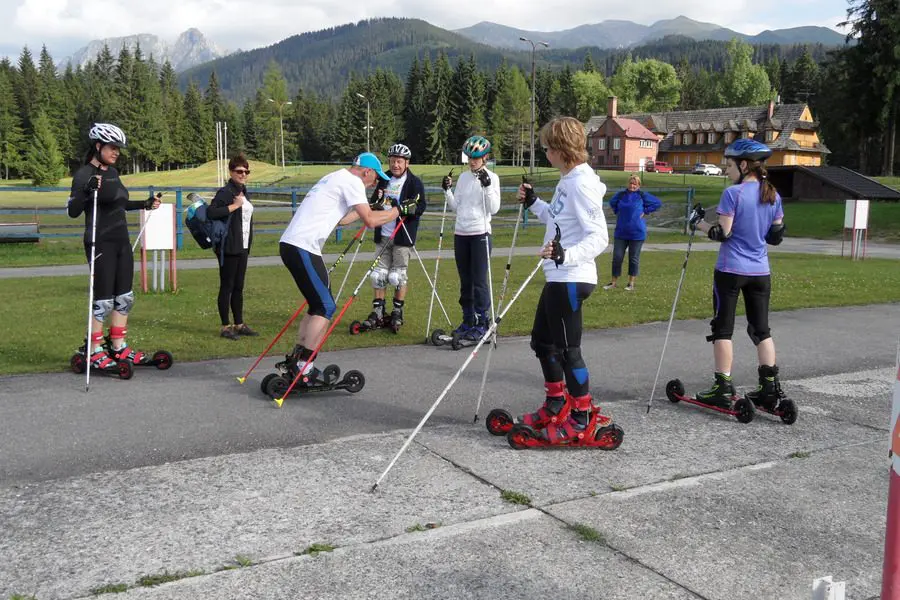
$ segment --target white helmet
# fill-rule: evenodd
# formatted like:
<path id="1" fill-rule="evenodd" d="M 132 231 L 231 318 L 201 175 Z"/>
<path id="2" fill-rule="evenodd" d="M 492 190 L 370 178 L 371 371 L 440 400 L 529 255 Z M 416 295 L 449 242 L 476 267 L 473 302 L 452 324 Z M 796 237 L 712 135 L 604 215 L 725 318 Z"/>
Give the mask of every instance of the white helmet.
<path id="1" fill-rule="evenodd" d="M 401 143 L 397 143 L 390 147 L 388 153 L 388 157 L 392 157 L 395 156 L 404 158 L 408 160 L 411 159 L 411 152 L 409 148 L 405 145 Z"/>
<path id="2" fill-rule="evenodd" d="M 89 139 L 93 142 L 100 142 L 103 144 L 113 144 L 121 148 L 127 148 L 127 143 L 126 136 L 122 130 L 115 125 L 107 123 L 95 123 L 90 130 L 89 135 Z"/>

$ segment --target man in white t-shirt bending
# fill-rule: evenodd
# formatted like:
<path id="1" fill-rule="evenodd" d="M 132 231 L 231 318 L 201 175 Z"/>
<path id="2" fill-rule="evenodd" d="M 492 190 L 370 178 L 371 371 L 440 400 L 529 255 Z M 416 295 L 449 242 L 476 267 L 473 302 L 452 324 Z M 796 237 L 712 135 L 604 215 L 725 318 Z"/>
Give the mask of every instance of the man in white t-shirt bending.
<path id="1" fill-rule="evenodd" d="M 321 178 L 305 196 L 280 240 L 280 253 L 283 263 L 291 273 L 301 293 L 308 303 L 308 312 L 300 322 L 293 354 L 289 356 L 288 365 L 291 376 L 296 377 L 298 369 L 305 363 L 302 374 L 311 375 L 310 380 L 319 379 L 313 371 L 313 351 L 320 343 L 336 308 L 329 286 L 329 278 L 322 256 L 323 245 L 337 224 L 351 211 L 355 211 L 367 227 L 373 228 L 395 220 L 398 216 L 397 208 L 375 212 L 370 208 L 365 188 L 374 187 L 379 178 L 389 180 L 377 156 L 367 152 L 359 155 L 350 167 L 333 172 Z"/>

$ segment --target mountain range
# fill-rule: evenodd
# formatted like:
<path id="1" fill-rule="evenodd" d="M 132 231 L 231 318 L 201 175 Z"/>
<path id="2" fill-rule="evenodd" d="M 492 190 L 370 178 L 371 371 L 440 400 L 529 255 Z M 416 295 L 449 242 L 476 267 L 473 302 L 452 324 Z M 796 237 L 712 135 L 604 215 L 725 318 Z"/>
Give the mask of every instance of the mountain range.
<path id="1" fill-rule="evenodd" d="M 132 53 L 139 44 L 142 54 L 146 57 L 152 56 L 157 63 L 162 63 L 168 59 L 177 73 L 195 66 L 226 56 L 228 54 L 206 38 L 202 32 L 195 28 L 191 28 L 181 33 L 171 44 L 152 34 L 140 34 L 122 37 L 93 40 L 86 46 L 77 50 L 71 57 L 61 62 L 64 69 L 66 62 L 75 67 L 84 66 L 90 61 L 94 61 L 106 45 L 115 58 L 123 47 L 127 47 Z"/>
<path id="2" fill-rule="evenodd" d="M 608 20 L 593 24 L 587 24 L 566 30 L 549 32 L 523 30 L 485 21 L 466 28 L 454 30 L 459 34 L 473 41 L 498 48 L 521 49 L 524 45 L 520 38 L 525 37 L 535 41 L 545 41 L 555 48 L 578 48 L 588 46 L 602 48 L 626 48 L 644 44 L 673 35 L 682 36 L 698 40 L 728 41 L 735 37 L 752 44 L 822 44 L 828 46 L 842 45 L 846 39 L 844 35 L 827 27 L 807 26 L 775 30 L 767 30 L 755 35 L 746 35 L 715 24 L 696 21 L 683 16 L 672 19 L 660 20 L 648 26 L 624 20 Z"/>

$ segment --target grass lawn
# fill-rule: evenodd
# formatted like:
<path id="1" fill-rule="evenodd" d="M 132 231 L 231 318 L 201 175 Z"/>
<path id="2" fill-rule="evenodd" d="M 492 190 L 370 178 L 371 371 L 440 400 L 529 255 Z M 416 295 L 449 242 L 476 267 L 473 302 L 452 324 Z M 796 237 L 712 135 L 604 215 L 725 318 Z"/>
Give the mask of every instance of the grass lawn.
<path id="1" fill-rule="evenodd" d="M 129 325 L 131 345 L 144 350 L 170 349 L 178 360 L 188 361 L 224 357 L 256 357 L 299 305 L 299 296 L 284 267 L 253 268 L 248 274 L 245 302 L 246 322 L 261 332 L 261 337 L 231 341 L 218 338 L 218 319 L 215 302 L 218 283 L 216 270 L 184 271 L 179 274 L 179 293 L 139 295 Z M 40 372 L 66 370 L 70 356 L 83 338 L 87 275 L 75 277 L 4 280 L 0 288 L 0 299 L 9 314 L 22 316 L 7 321 L 4 337 L 0 338 L 0 374 Z M 900 297 L 900 274 L 895 261 L 872 259 L 860 262 L 823 256 L 777 255 L 773 257 L 773 307 L 778 310 L 891 302 Z M 590 328 L 609 328 L 667 320 L 683 260 L 682 252 L 645 252 L 636 293 L 597 290 L 585 306 L 585 325 Z M 398 336 L 382 330 L 359 336 L 348 335 L 349 322 L 364 319 L 370 310 L 371 290 L 367 283 L 328 343 L 326 349 L 414 344 L 424 341 L 429 290 L 420 267 L 411 264 L 411 291 L 407 300 L 406 323 Z M 691 259 L 677 314 L 678 319 L 710 317 L 709 291 L 715 257 L 714 253 L 694 253 Z M 505 318 L 501 334 L 528 334 L 544 276 L 539 274 Z M 451 263 L 443 261 L 439 278 L 439 293 L 455 325 L 459 318 L 457 276 Z M 536 263 L 536 258 L 515 257 L 507 299 Z M 493 259 L 495 293 L 499 294 L 506 256 Z M 602 284 L 608 273 L 610 256 L 607 252 L 597 261 Z M 357 261 L 347 287 L 358 283 L 367 264 Z M 449 327 L 436 305 L 432 327 Z M 342 265 L 332 274 L 333 287 L 336 292 L 344 273 Z M 292 345 L 292 333 L 275 347 L 282 354 Z M 702 339 L 697 340 L 698 351 L 706 347 Z M 425 261 L 430 273 L 434 261 Z M 340 307 L 350 293 L 346 289 Z"/>

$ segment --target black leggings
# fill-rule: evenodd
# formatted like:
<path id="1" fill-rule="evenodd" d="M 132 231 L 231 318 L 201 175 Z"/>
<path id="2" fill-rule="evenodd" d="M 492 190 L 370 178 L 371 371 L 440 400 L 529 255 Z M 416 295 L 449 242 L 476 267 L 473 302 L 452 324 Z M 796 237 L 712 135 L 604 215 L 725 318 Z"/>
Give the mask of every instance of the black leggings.
<path id="1" fill-rule="evenodd" d="M 583 314 L 581 309 L 584 300 L 588 298 L 596 286 L 592 284 L 580 282 L 546 282 L 537 305 L 532 332 L 531 345 L 540 361 L 546 382 L 550 383 L 565 380 L 568 391 L 572 396 L 579 397 L 589 393 L 589 374 L 580 349 L 583 327 Z"/>
<path id="2" fill-rule="evenodd" d="M 132 291 L 133 284 L 134 260 L 130 243 L 127 239 L 119 242 L 98 242 L 96 246 L 96 253 L 93 284 L 94 300 L 109 300 Z M 89 266 L 91 255 L 89 244 L 85 244 L 85 251 Z"/>
<path id="3" fill-rule="evenodd" d="M 234 255 L 225 255 L 219 269 L 220 283 L 218 298 L 218 308 L 222 325 L 229 325 L 229 305 L 234 318 L 234 324 L 243 324 L 243 290 L 248 263 L 249 251 L 245 251 L 240 254 Z"/>
<path id="4" fill-rule="evenodd" d="M 491 236 L 487 234 L 475 235 L 454 235 L 455 259 L 460 281 L 460 296 L 459 300 L 464 318 L 476 315 L 489 316 L 491 305 L 490 289 L 488 282 L 488 250 L 485 243 L 486 237 L 490 246 Z"/>
<path id="5" fill-rule="evenodd" d="M 743 294 L 746 315 L 748 323 L 747 332 L 755 345 L 771 337 L 768 321 L 768 313 L 771 289 L 770 275 L 756 276 L 739 275 L 716 270 L 714 274 L 713 297 L 714 316 L 710 324 L 713 333 L 707 337 L 707 341 L 730 340 L 733 334 L 738 295 Z"/>

